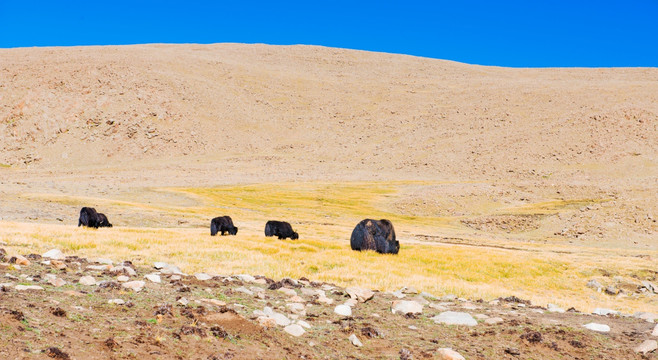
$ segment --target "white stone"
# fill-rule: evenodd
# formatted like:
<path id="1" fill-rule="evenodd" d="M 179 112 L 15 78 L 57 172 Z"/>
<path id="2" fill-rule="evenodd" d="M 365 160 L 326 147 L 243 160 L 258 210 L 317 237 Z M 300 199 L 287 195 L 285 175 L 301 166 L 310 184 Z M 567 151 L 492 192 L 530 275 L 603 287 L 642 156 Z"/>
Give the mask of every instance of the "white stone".
<path id="1" fill-rule="evenodd" d="M 638 353 L 646 354 L 658 349 L 658 342 L 655 340 L 645 340 L 643 343 L 634 348 L 634 351 Z"/>
<path id="2" fill-rule="evenodd" d="M 294 302 L 296 302 L 303 303 L 307 301 L 301 297 L 297 295 L 293 296 L 287 301 Z"/>
<path id="3" fill-rule="evenodd" d="M 181 276 L 179 275 L 171 275 L 170 278 L 171 280 L 176 281 L 181 280 Z"/>
<path id="4" fill-rule="evenodd" d="M 349 299 L 344 302 L 345 305 L 352 307 L 356 306 L 358 303 L 359 302 L 355 299 Z"/>
<path id="5" fill-rule="evenodd" d="M 586 328 L 593 331 L 605 333 L 610 332 L 610 328 L 608 325 L 595 323 L 589 323 L 584 325 L 582 325 Z"/>
<path id="6" fill-rule="evenodd" d="M 145 282 L 143 281 L 130 281 L 122 284 L 122 287 L 133 290 L 133 291 L 138 292 L 142 290 L 145 285 Z"/>
<path id="7" fill-rule="evenodd" d="M 57 278 L 57 276 L 53 274 L 45 274 L 44 277 L 45 280 L 48 281 L 52 280 Z M 21 278 L 27 278 L 22 275 L 21 274 Z"/>
<path id="8" fill-rule="evenodd" d="M 167 263 L 163 262 L 155 262 L 154 264 L 154 268 L 159 270 L 160 269 L 161 269 L 169 267 L 169 265 Z"/>
<path id="9" fill-rule="evenodd" d="M 423 305 L 422 305 L 415 301 L 409 301 L 401 300 L 399 301 L 393 301 L 391 308 L 392 313 L 395 314 L 399 313 L 403 315 L 410 314 L 408 313 L 414 314 L 418 314 L 422 313 L 423 309 Z"/>
<path id="10" fill-rule="evenodd" d="M 177 302 L 182 305 L 185 306 L 189 303 L 189 300 L 184 297 L 181 297 Z"/>
<path id="11" fill-rule="evenodd" d="M 430 303 L 428 306 L 433 309 L 441 311 L 445 311 L 448 310 L 448 307 L 445 306 L 437 303 Z"/>
<path id="12" fill-rule="evenodd" d="M 322 296 L 317 299 L 318 302 L 323 303 L 329 305 L 333 304 L 334 300 L 330 298 Z"/>
<path id="13" fill-rule="evenodd" d="M 638 312 L 633 315 L 633 316 L 637 318 L 642 319 L 648 322 L 652 322 L 652 323 L 657 320 L 658 320 L 658 314 L 651 313 L 647 312 Z"/>
<path id="14" fill-rule="evenodd" d="M 618 315 L 619 313 L 619 312 L 614 310 L 603 308 L 596 308 L 593 312 L 593 314 L 598 315 L 604 316 L 611 315 Z"/>
<path id="15" fill-rule="evenodd" d="M 358 347 L 362 347 L 363 345 L 360 340 L 359 340 L 355 334 L 351 334 L 349 337 L 350 342 L 355 346 Z"/>
<path id="16" fill-rule="evenodd" d="M 125 304 L 125 301 L 121 299 L 112 299 L 107 302 L 110 304 L 121 305 Z"/>
<path id="17" fill-rule="evenodd" d="M 109 259 L 103 258 L 97 258 L 92 261 L 99 264 L 108 265 L 113 265 L 113 261 Z"/>
<path id="18" fill-rule="evenodd" d="M 196 273 L 194 275 L 196 279 L 202 281 L 206 281 L 212 279 L 212 276 L 209 275 L 205 273 Z"/>
<path id="19" fill-rule="evenodd" d="M 298 337 L 304 334 L 305 330 L 300 325 L 296 324 L 290 324 L 284 328 L 284 331 L 293 336 Z"/>
<path id="20" fill-rule="evenodd" d="M 131 279 L 127 276 L 123 275 L 119 276 L 117 278 L 118 283 L 119 282 L 126 282 L 130 280 Z"/>
<path id="21" fill-rule="evenodd" d="M 306 310 L 304 305 L 300 303 L 291 303 L 287 304 L 288 309 L 293 312 L 299 314 L 304 315 L 306 314 Z"/>
<path id="22" fill-rule="evenodd" d="M 168 275 L 172 274 L 179 275 L 185 275 L 177 266 L 169 264 L 167 264 L 167 266 L 160 269 L 161 274 L 165 274 Z"/>
<path id="23" fill-rule="evenodd" d="M 399 299 L 401 299 L 405 297 L 407 295 L 403 294 L 399 289 L 398 291 L 392 292 L 390 294 L 395 297 Z"/>
<path id="24" fill-rule="evenodd" d="M 441 323 L 449 325 L 462 325 L 473 326 L 477 325 L 477 321 L 469 314 L 464 312 L 459 312 L 447 311 L 439 314 L 431 318 L 435 323 Z"/>
<path id="25" fill-rule="evenodd" d="M 241 274 L 239 275 L 235 275 L 235 277 L 244 282 L 255 282 L 256 278 L 251 275 L 245 274 Z"/>
<path id="26" fill-rule="evenodd" d="M 658 325 L 656 325 L 653 330 L 652 335 L 653 336 L 654 336 L 658 337 Z"/>
<path id="27" fill-rule="evenodd" d="M 316 289 L 308 288 L 300 288 L 302 295 L 308 296 L 312 296 L 319 295 L 317 290 Z"/>
<path id="28" fill-rule="evenodd" d="M 504 321 L 502 318 L 498 317 L 492 317 L 494 318 L 489 318 L 484 320 L 484 323 L 487 324 L 491 325 L 503 322 Z"/>
<path id="29" fill-rule="evenodd" d="M 491 318 L 488 315 L 484 314 L 475 314 L 474 317 L 475 318 L 478 320 L 485 320 Z"/>
<path id="30" fill-rule="evenodd" d="M 288 296 L 293 296 L 297 295 L 296 291 L 293 289 L 285 287 L 280 287 L 282 288 L 277 289 L 277 291 L 284 294 Z"/>
<path id="31" fill-rule="evenodd" d="M 309 329 L 311 328 L 311 325 L 306 322 L 307 321 L 301 320 L 297 320 L 297 324 L 298 324 L 303 327 Z"/>
<path id="32" fill-rule="evenodd" d="M 287 326 L 291 324 L 291 320 L 289 318 L 282 314 L 277 312 L 273 312 L 269 317 L 273 319 L 274 319 L 275 323 L 280 326 Z"/>
<path id="33" fill-rule="evenodd" d="M 255 294 L 250 290 L 244 287 L 239 287 L 234 290 L 234 291 L 239 292 L 252 296 Z"/>
<path id="34" fill-rule="evenodd" d="M 91 276 L 84 276 L 79 279 L 79 283 L 82 285 L 84 285 L 91 286 L 96 285 L 96 280 Z"/>
<path id="35" fill-rule="evenodd" d="M 552 304 L 549 303 L 547 306 L 547 311 L 548 311 L 552 313 L 565 313 L 565 310 L 556 305 Z"/>
<path id="36" fill-rule="evenodd" d="M 55 278 L 53 279 L 47 280 L 49 281 L 47 282 L 56 287 L 60 287 L 66 284 L 66 281 L 60 278 Z"/>
<path id="37" fill-rule="evenodd" d="M 89 265 L 85 268 L 88 270 L 90 270 L 101 271 L 109 270 L 113 267 L 110 265 Z"/>
<path id="38" fill-rule="evenodd" d="M 343 304 L 344 305 L 339 305 L 335 307 L 334 312 L 339 315 L 343 316 L 348 317 L 352 315 L 352 311 L 351 307 L 348 306 Z"/>
<path id="39" fill-rule="evenodd" d="M 412 325 L 408 326 L 409 329 L 414 330 L 418 330 L 418 327 L 414 326 L 415 325 Z"/>
<path id="40" fill-rule="evenodd" d="M 345 289 L 345 290 L 349 296 L 353 299 L 357 300 L 359 302 L 365 302 L 373 298 L 374 296 L 374 292 L 368 289 L 357 287 L 349 287 Z"/>
<path id="41" fill-rule="evenodd" d="M 149 275 L 145 275 L 145 278 L 150 281 L 156 283 L 161 283 L 161 279 L 159 275 L 157 274 L 147 274 Z"/>
<path id="42" fill-rule="evenodd" d="M 128 275 L 129 276 L 135 276 L 136 274 L 135 270 L 132 268 L 128 266 L 118 265 L 120 266 L 114 266 L 108 270 L 112 273 L 124 273 Z"/>
<path id="43" fill-rule="evenodd" d="M 43 290 L 43 287 L 35 285 L 17 285 L 16 284 L 15 289 L 19 291 L 30 290 Z"/>
<path id="44" fill-rule="evenodd" d="M 455 351 L 450 348 L 441 348 L 437 350 L 438 359 L 443 360 L 465 360 L 465 358 L 461 355 Z"/>
<path id="45" fill-rule="evenodd" d="M 60 250 L 56 249 L 52 249 L 43 254 L 42 255 L 43 258 L 47 258 L 59 260 L 65 259 L 65 256 Z"/>

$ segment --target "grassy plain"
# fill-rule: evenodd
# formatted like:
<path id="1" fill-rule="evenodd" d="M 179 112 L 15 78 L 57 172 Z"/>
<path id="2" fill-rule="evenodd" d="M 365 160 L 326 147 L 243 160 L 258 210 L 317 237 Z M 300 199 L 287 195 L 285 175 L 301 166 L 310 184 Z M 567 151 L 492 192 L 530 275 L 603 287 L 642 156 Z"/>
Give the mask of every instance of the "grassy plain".
<path id="1" fill-rule="evenodd" d="M 658 264 L 656 251 L 613 250 L 571 245 L 565 242 L 528 240 L 538 237 L 516 234 L 512 237 L 497 233 L 486 235 L 468 228 L 459 221 L 466 216 L 401 215 L 393 210 L 409 186 L 432 185 L 424 182 L 303 183 L 257 184 L 209 188 L 168 188 L 155 190 L 162 195 L 186 196 L 194 200 L 180 206 L 164 201 L 160 203 L 105 199 L 93 199 L 108 213 L 137 213 L 148 211 L 164 218 L 184 218 L 190 220 L 186 227 L 139 227 L 118 225 L 110 229 L 86 229 L 68 225 L 1 222 L 0 240 L 10 253 L 41 253 L 57 247 L 66 253 L 89 257 L 108 257 L 118 261 L 127 259 L 137 263 L 164 261 L 176 264 L 188 273 L 205 272 L 224 274 L 260 274 L 277 279 L 285 276 L 331 282 L 344 286 L 357 285 L 383 290 L 395 290 L 402 286 L 409 286 L 438 295 L 453 294 L 469 298 L 490 300 L 497 297 L 514 295 L 532 300 L 537 306 L 553 303 L 588 311 L 600 306 L 627 311 L 658 311 L 657 301 L 643 295 L 612 297 L 585 287 L 587 281 L 594 278 L 605 284 L 632 283 L 653 276 Z M 349 239 L 353 226 L 364 217 L 391 219 L 402 245 L 399 256 L 350 251 Z M 487 203 L 480 212 L 491 214 L 510 213 L 546 215 L 574 211 L 573 207 L 598 201 L 576 199 L 572 201 L 545 201 L 502 209 Z M 301 235 L 298 241 L 283 241 L 262 236 L 266 219 L 288 220 Z M 237 236 L 210 237 L 208 228 L 195 225 L 208 222 L 212 216 L 230 214 L 240 230 Z M 48 200 L 76 207 L 91 199 L 52 195 Z M 437 235 L 429 242 L 423 234 Z M 459 240 L 459 244 L 450 243 L 452 238 Z"/>

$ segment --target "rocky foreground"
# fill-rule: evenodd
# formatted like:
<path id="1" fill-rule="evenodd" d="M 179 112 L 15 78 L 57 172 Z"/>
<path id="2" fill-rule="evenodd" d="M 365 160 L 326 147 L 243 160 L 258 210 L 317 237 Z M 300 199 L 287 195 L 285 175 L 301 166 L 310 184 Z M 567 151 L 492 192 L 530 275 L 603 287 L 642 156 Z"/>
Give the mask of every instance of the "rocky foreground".
<path id="1" fill-rule="evenodd" d="M 404 287 L 394 292 L 381 292 L 360 288 L 345 288 L 309 280 L 284 278 L 278 281 L 260 276 L 200 273 L 187 275 L 174 265 L 156 262 L 152 268 L 133 265 L 130 261 L 116 262 L 108 259 L 86 259 L 52 250 L 44 254 L 10 255 L 0 248 L 0 266 L 5 274 L 0 282 L 0 358 L 111 359 L 153 358 L 168 359 L 371 359 L 375 358 L 420 359 L 658 359 L 658 314 L 642 313 L 627 315 L 606 309 L 597 309 L 596 314 L 585 314 L 573 309 L 564 310 L 553 305 L 537 306 L 514 296 L 487 302 L 447 296 L 439 297 Z"/>

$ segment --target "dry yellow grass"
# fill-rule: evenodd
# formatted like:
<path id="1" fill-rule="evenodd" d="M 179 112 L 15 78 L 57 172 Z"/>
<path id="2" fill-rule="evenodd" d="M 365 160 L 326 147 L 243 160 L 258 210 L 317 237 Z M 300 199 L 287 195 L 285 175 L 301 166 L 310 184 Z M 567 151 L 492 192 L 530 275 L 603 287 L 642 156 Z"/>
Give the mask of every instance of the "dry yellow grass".
<path id="1" fill-rule="evenodd" d="M 479 246 L 422 243 L 413 237 L 413 233 L 450 234 L 466 231 L 456 218 L 397 215 L 386 210 L 400 195 L 401 189 L 410 184 L 405 182 L 377 183 L 304 183 L 260 184 L 211 188 L 159 189 L 195 197 L 196 206 L 163 205 L 105 199 L 100 202 L 124 211 L 140 211 L 147 208 L 165 215 L 183 215 L 208 222 L 211 216 L 230 214 L 240 230 L 237 236 L 210 237 L 208 228 L 148 228 L 118 227 L 96 230 L 64 225 L 1 222 L 0 240 L 13 253 L 43 252 L 53 248 L 88 257 L 109 257 L 116 260 L 129 259 L 137 263 L 149 264 L 155 261 L 165 261 L 176 264 L 189 273 L 202 271 L 226 274 L 248 273 L 277 278 L 286 276 L 332 282 L 343 286 L 358 285 L 383 290 L 394 290 L 404 285 L 439 295 L 450 293 L 465 297 L 490 299 L 501 296 L 516 295 L 542 305 L 551 302 L 567 307 L 574 306 L 582 310 L 591 310 L 596 307 L 608 307 L 626 311 L 658 311 L 658 304 L 649 297 L 612 298 L 585 287 L 587 280 L 594 278 L 611 284 L 610 274 L 626 279 L 643 278 L 658 266 L 656 251 L 615 250 L 507 240 L 499 238 L 473 239 Z M 388 218 L 393 221 L 402 244 L 400 254 L 396 256 L 350 251 L 349 238 L 353 226 L 363 217 Z M 263 226 L 267 219 L 289 220 L 300 234 L 299 241 L 284 241 L 263 237 Z M 540 202 L 518 210 L 526 214 L 562 210 L 573 202 L 557 203 Z M 74 204 L 88 200 L 54 196 L 50 200 Z M 651 258 L 637 258 L 641 254 Z"/>

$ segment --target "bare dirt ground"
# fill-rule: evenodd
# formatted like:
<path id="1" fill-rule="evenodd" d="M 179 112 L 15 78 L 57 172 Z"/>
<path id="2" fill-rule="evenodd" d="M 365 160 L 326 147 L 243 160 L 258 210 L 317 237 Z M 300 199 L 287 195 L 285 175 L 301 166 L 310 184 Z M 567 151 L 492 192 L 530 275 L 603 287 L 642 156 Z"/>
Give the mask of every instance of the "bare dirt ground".
<path id="1" fill-rule="evenodd" d="M 214 197 L 216 208 L 208 208 L 209 199 L 176 189 L 263 184 L 277 192 L 278 184 L 359 183 L 385 184 L 395 190 L 376 205 L 379 212 L 394 215 L 402 242 L 508 249 L 520 258 L 553 247 L 556 252 L 588 253 L 587 262 L 599 261 L 602 274 L 618 283 L 656 281 L 655 266 L 658 249 L 658 68 L 576 69 L 514 69 L 478 66 L 407 56 L 307 46 L 278 46 L 231 44 L 201 45 L 156 45 L 12 49 L 0 49 L 0 232 L 7 247 L 12 247 L 8 223 L 76 225 L 80 205 L 95 206 L 108 213 L 116 227 L 198 228 L 219 212 L 243 211 L 249 231 L 255 233 L 260 225 L 252 207 L 234 207 Z M 313 217 L 305 215 L 309 209 L 298 209 L 300 221 L 315 223 L 308 236 L 344 244 L 352 217 L 330 231 L 320 227 L 323 206 L 331 206 L 334 196 L 316 207 Z M 627 257 L 622 274 L 610 273 L 605 265 L 612 253 Z M 637 306 L 658 307 L 657 299 L 643 295 Z M 467 342 L 485 348 L 487 335 L 470 337 Z M 627 350 L 629 346 L 621 335 L 607 338 Z M 37 234 L 34 241 L 49 241 L 46 234 Z M 559 349 L 569 348 L 555 338 Z M 362 200 L 350 192 L 354 204 Z M 542 352 L 538 358 L 554 358 Z"/>

